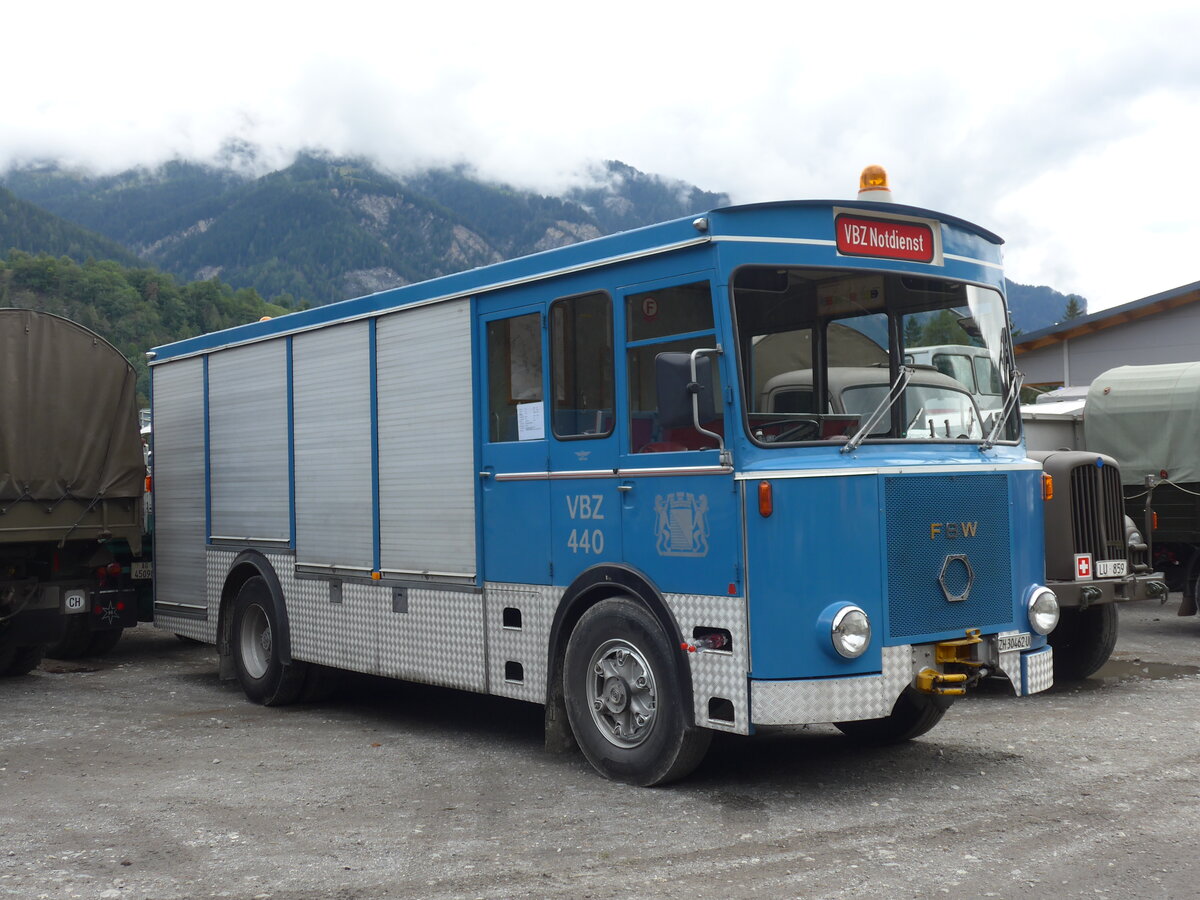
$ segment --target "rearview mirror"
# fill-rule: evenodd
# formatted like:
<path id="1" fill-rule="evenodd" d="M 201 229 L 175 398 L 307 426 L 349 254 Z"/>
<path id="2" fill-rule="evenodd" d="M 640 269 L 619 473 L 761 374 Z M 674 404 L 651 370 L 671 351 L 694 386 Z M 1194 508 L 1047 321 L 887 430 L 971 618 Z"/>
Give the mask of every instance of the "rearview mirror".
<path id="1" fill-rule="evenodd" d="M 690 353 L 685 352 L 663 352 L 656 355 L 655 364 L 658 416 L 662 428 L 680 428 L 693 426 L 695 421 L 708 422 L 716 417 L 712 360 L 707 356 L 698 356 L 696 360 L 696 381 L 692 382 Z M 696 397 L 698 413 L 694 419 L 693 413 L 693 397 Z"/>

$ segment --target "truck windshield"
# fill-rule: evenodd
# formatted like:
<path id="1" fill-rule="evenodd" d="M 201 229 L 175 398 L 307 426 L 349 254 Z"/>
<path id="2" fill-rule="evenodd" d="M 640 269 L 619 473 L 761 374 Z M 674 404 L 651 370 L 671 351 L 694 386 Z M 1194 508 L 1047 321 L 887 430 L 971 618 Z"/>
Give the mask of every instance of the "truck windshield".
<path id="1" fill-rule="evenodd" d="M 856 433 L 895 382 L 901 365 L 913 371 L 903 394 L 866 436 L 867 441 L 981 441 L 990 433 L 1012 384 L 1013 368 L 1004 302 L 998 291 L 960 282 L 909 275 L 843 270 L 749 266 L 738 269 L 733 280 L 733 307 L 737 327 L 739 371 L 749 436 L 760 444 L 772 446 L 820 441 L 844 441 Z M 1019 417 L 1013 412 L 998 432 L 1000 441 L 1017 439 Z M 954 368 L 943 359 L 961 356 L 968 365 Z M 922 351 L 938 349 L 937 359 Z"/>

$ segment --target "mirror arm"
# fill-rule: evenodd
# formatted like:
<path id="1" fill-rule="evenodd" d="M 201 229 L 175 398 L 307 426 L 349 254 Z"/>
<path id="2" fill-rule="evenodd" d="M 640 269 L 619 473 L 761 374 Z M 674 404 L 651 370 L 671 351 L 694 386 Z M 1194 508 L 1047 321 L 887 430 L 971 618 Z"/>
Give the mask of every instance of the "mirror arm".
<path id="1" fill-rule="evenodd" d="M 699 433 L 712 437 L 717 441 L 721 465 L 732 466 L 731 455 L 724 445 L 723 436 L 717 433 L 703 428 L 699 420 L 699 393 L 701 389 L 698 379 L 698 371 L 697 360 L 699 355 L 711 353 L 720 356 L 723 352 L 719 344 L 714 348 L 697 348 L 690 352 L 690 366 L 691 382 L 686 386 L 692 398 L 693 426 Z"/>

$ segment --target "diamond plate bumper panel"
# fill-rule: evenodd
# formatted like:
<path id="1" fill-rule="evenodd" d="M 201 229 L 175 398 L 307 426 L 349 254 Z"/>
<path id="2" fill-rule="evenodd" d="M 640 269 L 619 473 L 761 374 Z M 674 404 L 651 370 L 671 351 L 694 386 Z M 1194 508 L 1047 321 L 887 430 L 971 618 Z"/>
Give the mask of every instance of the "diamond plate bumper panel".
<path id="1" fill-rule="evenodd" d="M 913 678 L 913 657 L 911 645 L 882 648 L 882 674 L 847 678 L 798 681 L 751 681 L 751 716 L 755 725 L 789 725 L 850 721 L 879 718 L 890 714 L 897 698 Z"/>

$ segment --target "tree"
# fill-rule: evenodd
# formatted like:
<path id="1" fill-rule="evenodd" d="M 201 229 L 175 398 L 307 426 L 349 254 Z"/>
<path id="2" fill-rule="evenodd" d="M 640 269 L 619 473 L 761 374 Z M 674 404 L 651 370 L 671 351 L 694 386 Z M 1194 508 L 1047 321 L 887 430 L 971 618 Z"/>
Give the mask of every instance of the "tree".
<path id="1" fill-rule="evenodd" d="M 1064 321 L 1081 317 L 1086 315 L 1086 301 L 1080 296 L 1075 294 L 1071 294 L 1067 296 L 1067 301 L 1064 313 Z"/>

